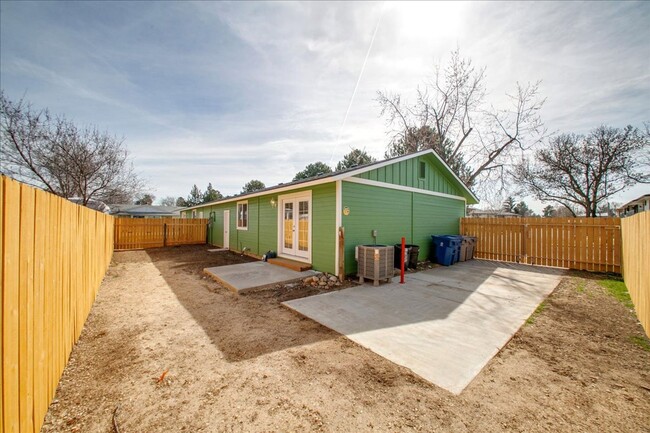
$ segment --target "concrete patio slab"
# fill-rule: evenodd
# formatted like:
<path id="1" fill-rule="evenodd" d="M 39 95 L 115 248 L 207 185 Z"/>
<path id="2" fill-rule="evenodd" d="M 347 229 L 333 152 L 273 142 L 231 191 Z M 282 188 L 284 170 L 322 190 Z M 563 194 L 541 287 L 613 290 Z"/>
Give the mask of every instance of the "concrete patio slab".
<path id="1" fill-rule="evenodd" d="M 365 285 L 325 294 L 285 302 L 284 305 L 346 336 L 357 343 L 398 364 L 406 367 L 425 379 L 456 394 L 461 392 L 510 339 L 535 309 L 555 288 L 564 274 L 562 270 L 485 261 L 474 260 L 449 267 L 439 267 L 426 271 L 408 275 L 406 284 L 399 284 L 398 279 L 388 284 L 377 287 Z"/>
<path id="2" fill-rule="evenodd" d="M 298 281 L 309 276 L 316 275 L 320 273 L 310 270 L 301 272 L 294 271 L 283 267 L 273 265 L 263 261 L 253 262 L 207 268 L 203 270 L 206 274 L 236 293 L 241 293 L 248 290 L 258 289 L 270 287 L 279 284 L 285 284 Z"/>

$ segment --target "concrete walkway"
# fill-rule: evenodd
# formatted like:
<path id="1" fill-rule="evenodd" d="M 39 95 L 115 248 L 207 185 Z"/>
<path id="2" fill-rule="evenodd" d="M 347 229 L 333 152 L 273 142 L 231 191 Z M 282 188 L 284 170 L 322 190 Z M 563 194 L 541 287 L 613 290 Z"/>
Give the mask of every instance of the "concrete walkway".
<path id="1" fill-rule="evenodd" d="M 391 283 L 376 287 L 365 285 L 344 290 L 285 302 L 284 305 L 344 335 L 361 345 L 398 364 L 406 367 L 425 379 L 456 394 L 460 393 L 509 340 L 542 301 L 551 293 L 561 280 L 564 271 L 523 265 L 474 260 L 447 267 L 439 267 L 407 276 L 406 284 L 399 284 L 398 277 Z"/>
<path id="2" fill-rule="evenodd" d="M 270 264 L 262 261 L 215 267 L 203 269 L 205 273 L 220 283 L 237 293 L 249 290 L 269 287 L 279 284 L 283 284 L 298 281 L 309 276 L 320 274 L 311 270 L 300 272 L 295 271 L 282 267 Z"/>

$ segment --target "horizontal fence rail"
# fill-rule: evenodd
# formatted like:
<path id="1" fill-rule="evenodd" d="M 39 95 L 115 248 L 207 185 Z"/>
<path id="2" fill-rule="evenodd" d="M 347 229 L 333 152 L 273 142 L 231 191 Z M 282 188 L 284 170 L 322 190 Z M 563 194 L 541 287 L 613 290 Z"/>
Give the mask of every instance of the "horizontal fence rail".
<path id="1" fill-rule="evenodd" d="M 111 259 L 113 250 L 113 217 L 75 204 L 69 201 L 2 176 L 0 180 L 0 274 L 2 282 L 2 295 L 0 299 L 0 321 L 2 325 L 0 351 L 2 362 L 0 388 L 2 403 L 0 407 L 0 431 L 30 433 L 39 431 L 73 346 L 79 336 Z"/>
<path id="2" fill-rule="evenodd" d="M 638 317 L 645 330 L 646 334 L 650 337 L 650 210 L 645 212 L 621 219 L 622 234 L 623 268 L 623 276 Z"/>
<path id="3" fill-rule="evenodd" d="M 461 218 L 461 231 L 462 235 L 478 237 L 474 257 L 492 260 L 592 271 L 621 273 L 621 225 L 620 218 L 547 218 L 531 217 L 529 218 Z"/>
<path id="4" fill-rule="evenodd" d="M 168 246 L 206 243 L 207 219 L 160 218 L 115 218 L 114 247 L 117 250 L 142 249 Z"/>

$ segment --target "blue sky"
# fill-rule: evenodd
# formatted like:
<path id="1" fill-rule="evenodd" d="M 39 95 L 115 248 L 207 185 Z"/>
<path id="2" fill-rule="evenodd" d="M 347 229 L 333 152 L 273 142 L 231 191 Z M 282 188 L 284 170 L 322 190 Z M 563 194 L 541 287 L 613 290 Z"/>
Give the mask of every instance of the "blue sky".
<path id="1" fill-rule="evenodd" d="M 10 99 L 25 97 L 34 104 L 124 137 L 138 171 L 147 179 L 156 196 L 186 196 L 195 182 L 203 190 L 209 181 L 224 194 L 236 194 L 249 179 L 261 179 L 267 186 L 288 181 L 308 163 L 319 160 L 334 164 L 353 147 L 363 148 L 379 159 L 387 146 L 386 127 L 375 98 L 377 89 L 410 95 L 457 46 L 478 65 L 487 66 L 488 101 L 498 106 L 515 83 L 542 80 L 541 92 L 548 99 L 541 114 L 549 130 L 581 133 L 601 124 L 641 126 L 650 116 L 650 4 L 641 2 L 598 3 L 333 3 L 13 2 L 0 3 L 0 85 Z M 345 125 L 343 120 L 379 18 L 380 24 Z M 648 190 L 638 186 L 616 198 L 619 202 L 632 199 Z"/>

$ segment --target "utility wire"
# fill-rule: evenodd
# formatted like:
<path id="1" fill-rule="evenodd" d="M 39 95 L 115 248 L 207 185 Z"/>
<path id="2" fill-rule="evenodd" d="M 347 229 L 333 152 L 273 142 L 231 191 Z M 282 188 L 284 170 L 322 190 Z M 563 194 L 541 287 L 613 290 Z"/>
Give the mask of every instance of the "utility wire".
<path id="1" fill-rule="evenodd" d="M 352 94 L 343 120 L 338 132 L 329 162 L 330 167 L 331 166 L 336 151 L 338 147 L 342 132 L 344 128 L 355 97 L 362 77 L 366 66 L 367 61 L 373 45 L 384 12 L 385 0 L 381 6 L 378 20 L 373 34 L 362 66 L 355 86 Z"/>

